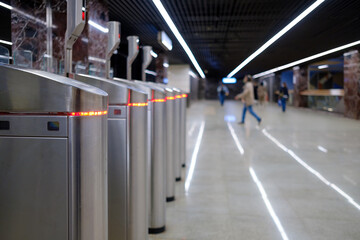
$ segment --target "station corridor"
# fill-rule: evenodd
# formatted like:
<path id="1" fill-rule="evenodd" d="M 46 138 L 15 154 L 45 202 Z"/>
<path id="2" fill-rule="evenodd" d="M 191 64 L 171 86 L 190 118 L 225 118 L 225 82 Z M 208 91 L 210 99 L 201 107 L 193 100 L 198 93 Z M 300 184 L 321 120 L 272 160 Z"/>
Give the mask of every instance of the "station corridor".
<path id="1" fill-rule="evenodd" d="M 247 113 L 245 125 L 237 125 L 242 112 L 242 102 L 226 101 L 223 108 L 217 101 L 200 101 L 192 104 L 187 113 L 187 165 L 183 172 L 182 181 L 176 183 L 176 201 L 167 204 L 166 232 L 156 235 L 150 235 L 150 239 L 228 240 L 247 239 L 360 239 L 360 177 L 359 173 L 360 167 L 360 125 L 358 121 L 327 113 L 323 113 L 289 107 L 286 113 L 282 113 L 280 108 L 275 105 L 258 106 L 253 109 L 264 119 L 259 127 L 252 116 Z"/>

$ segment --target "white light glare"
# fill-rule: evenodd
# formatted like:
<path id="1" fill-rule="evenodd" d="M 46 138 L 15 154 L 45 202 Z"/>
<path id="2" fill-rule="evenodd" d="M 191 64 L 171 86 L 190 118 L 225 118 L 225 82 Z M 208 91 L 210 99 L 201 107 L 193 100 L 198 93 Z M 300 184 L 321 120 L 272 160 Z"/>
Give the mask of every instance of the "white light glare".
<path id="1" fill-rule="evenodd" d="M 98 24 L 91 20 L 90 21 L 89 19 L 88 24 L 101 31 L 105 33 L 108 33 L 109 29 L 108 31 L 108 28 L 106 28 Z"/>
<path id="2" fill-rule="evenodd" d="M 150 75 L 157 76 L 157 73 L 153 71 L 147 70 L 145 70 L 145 73 Z"/>
<path id="3" fill-rule="evenodd" d="M 228 77 L 232 77 L 233 76 L 251 61 L 265 50 L 272 44 L 287 32 L 309 14 L 321 4 L 326 0 L 318 0 L 314 3 L 298 16 L 279 32 L 275 35 L 262 46 L 252 54 L 246 59 L 228 75 Z"/>
<path id="4" fill-rule="evenodd" d="M 13 43 L 8 41 L 2 40 L 0 40 L 0 43 L 4 44 L 9 45 L 11 46 Z"/>
<path id="5" fill-rule="evenodd" d="M 158 54 L 157 54 L 152 50 L 151 49 L 150 54 L 155 58 L 159 57 L 158 56 Z"/>
<path id="6" fill-rule="evenodd" d="M 189 75 L 193 77 L 193 78 L 197 78 L 197 76 L 194 72 L 190 71 L 189 70 Z"/>
<path id="7" fill-rule="evenodd" d="M 227 124 L 231 134 L 234 140 L 239 151 L 241 155 L 244 155 L 244 150 L 238 138 L 237 139 L 237 135 L 236 135 L 234 130 L 231 124 L 228 122 Z"/>
<path id="8" fill-rule="evenodd" d="M 321 146 L 316 147 L 321 151 L 325 153 L 329 152 L 328 151 L 327 149 Z"/>
<path id="9" fill-rule="evenodd" d="M 320 69 L 325 69 L 329 67 L 328 65 L 321 65 L 316 68 Z"/>
<path id="10" fill-rule="evenodd" d="M 197 123 L 193 122 L 192 126 L 188 132 L 188 135 L 191 137 L 195 129 L 196 125 L 196 124 Z"/>
<path id="11" fill-rule="evenodd" d="M 205 78 L 205 75 L 194 56 L 190 49 L 181 35 L 170 17 L 160 0 L 153 0 L 153 2 L 170 28 L 177 39 L 189 57 L 194 66 L 202 78 Z"/>
<path id="12" fill-rule="evenodd" d="M 191 182 L 195 168 L 197 157 L 199 151 L 202 138 L 204 131 L 205 123 L 206 122 L 202 121 L 198 136 L 194 150 L 191 160 L 191 161 L 187 177 L 185 183 L 185 191 L 188 192 Z"/>
<path id="13" fill-rule="evenodd" d="M 360 40 L 353 42 L 336 48 L 328 50 L 324 52 L 320 53 L 301 59 L 287 64 L 270 70 L 254 75 L 253 78 L 258 78 L 275 72 L 280 71 L 285 69 L 290 68 L 303 63 L 306 62 L 331 54 L 335 52 L 343 50 L 360 44 Z"/>
<path id="14" fill-rule="evenodd" d="M 291 150 L 287 148 L 278 141 L 272 136 L 264 129 L 262 131 L 265 136 L 266 136 L 283 150 L 286 152 L 294 159 L 306 169 L 314 175 L 325 184 L 332 188 L 342 196 L 347 199 L 349 203 L 356 207 L 359 211 L 360 209 L 360 205 L 353 200 L 353 199 L 334 184 L 329 181 L 324 177 L 317 171 L 311 167 L 298 156 Z"/>
<path id="15" fill-rule="evenodd" d="M 264 202 L 271 216 L 281 235 L 283 240 L 288 240 L 288 238 L 283 228 L 281 223 L 272 207 L 272 206 L 263 187 L 261 182 L 258 179 L 254 170 L 250 166 L 249 171 L 261 194 Z"/>
<path id="16" fill-rule="evenodd" d="M 163 67 L 168 68 L 169 66 L 169 64 L 167 63 L 163 63 Z"/>
<path id="17" fill-rule="evenodd" d="M 91 56 L 89 56 L 88 59 L 89 61 L 93 61 L 97 62 L 106 63 L 106 60 L 104 59 L 99 58 Z"/>
<path id="18" fill-rule="evenodd" d="M 11 10 L 13 9 L 13 7 L 5 3 L 1 2 L 0 1 L 0 6 L 8 9 Z"/>

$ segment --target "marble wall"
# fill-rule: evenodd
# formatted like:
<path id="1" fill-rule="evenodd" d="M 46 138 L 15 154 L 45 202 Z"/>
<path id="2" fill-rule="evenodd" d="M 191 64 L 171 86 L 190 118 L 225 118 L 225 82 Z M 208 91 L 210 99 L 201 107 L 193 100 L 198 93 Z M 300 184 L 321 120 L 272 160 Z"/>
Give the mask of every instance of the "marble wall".
<path id="1" fill-rule="evenodd" d="M 345 115 L 347 117 L 356 119 L 360 119 L 360 55 L 358 51 L 352 51 L 344 54 L 344 93 Z"/>
<path id="2" fill-rule="evenodd" d="M 51 29 L 52 53 L 52 57 L 55 67 L 53 68 L 56 73 L 62 74 L 64 65 L 64 52 L 66 25 L 67 18 L 66 13 L 67 5 L 65 0 L 50 0 L 39 3 L 36 1 L 28 1 L 12 0 L 11 5 L 17 10 L 13 10 L 11 15 L 12 31 L 12 48 L 16 63 L 23 63 L 23 66 L 46 70 L 44 69 L 44 64 L 46 64 L 46 58 L 49 57 L 47 49 L 47 36 L 46 5 L 50 4 L 52 12 L 52 25 Z M 81 35 L 73 47 L 73 72 L 77 72 L 88 73 L 100 76 L 105 76 L 105 58 L 107 46 L 107 34 L 93 27 L 86 24 L 84 29 Z M 106 23 L 109 20 L 106 0 L 88 0 L 86 10 L 87 10 L 86 21 L 91 20 L 104 27 L 107 27 Z M 32 57 L 28 59 L 31 52 Z M 31 67 L 29 63 L 32 62 Z"/>
<path id="3" fill-rule="evenodd" d="M 303 91 L 308 89 L 308 77 L 307 70 L 306 68 L 294 67 L 293 70 L 294 86 L 293 101 L 294 106 L 299 107 L 307 107 L 307 98 L 306 96 L 302 96 L 299 94 Z"/>

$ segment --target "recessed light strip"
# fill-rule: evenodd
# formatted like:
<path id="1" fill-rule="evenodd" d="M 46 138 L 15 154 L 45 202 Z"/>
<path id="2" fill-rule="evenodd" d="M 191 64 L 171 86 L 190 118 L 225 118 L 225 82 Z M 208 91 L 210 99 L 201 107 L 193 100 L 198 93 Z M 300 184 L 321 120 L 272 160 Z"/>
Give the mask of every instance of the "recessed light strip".
<path id="1" fill-rule="evenodd" d="M 282 36 L 308 15 L 309 14 L 321 4 L 326 0 L 318 0 L 315 2 L 291 22 L 279 32 L 275 35 L 262 46 L 252 54 L 246 59 L 227 76 L 227 77 L 231 77 L 233 76 L 251 61 L 265 50 Z"/>
<path id="2" fill-rule="evenodd" d="M 4 44 L 9 45 L 11 46 L 13 43 L 8 41 L 2 40 L 0 40 L 0 43 Z"/>
<path id="3" fill-rule="evenodd" d="M 279 71 L 296 66 L 297 65 L 313 60 L 339 51 L 355 46 L 360 44 L 360 40 L 353 42 L 336 48 L 328 50 L 324 52 L 320 53 L 301 59 L 287 64 L 282 66 L 277 67 L 267 71 L 253 75 L 253 78 L 257 78 Z"/>
<path id="4" fill-rule="evenodd" d="M 196 69 L 202 78 L 205 78 L 205 75 L 198 63 L 193 54 L 188 46 L 180 33 L 172 20 L 164 7 L 160 0 L 153 0 L 153 2 L 164 19 L 175 36 L 185 51 Z"/>

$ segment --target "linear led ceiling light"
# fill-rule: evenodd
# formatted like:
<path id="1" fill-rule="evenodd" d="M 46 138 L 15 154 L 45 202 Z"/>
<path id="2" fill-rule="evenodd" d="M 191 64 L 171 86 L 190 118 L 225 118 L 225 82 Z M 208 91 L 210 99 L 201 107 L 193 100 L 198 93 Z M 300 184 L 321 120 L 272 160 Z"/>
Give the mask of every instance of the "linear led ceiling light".
<path id="1" fill-rule="evenodd" d="M 0 1 L 0 6 L 8 9 L 11 10 L 13 9 L 13 7 L 5 3 L 1 2 Z"/>
<path id="2" fill-rule="evenodd" d="M 318 0 L 314 3 L 298 16 L 279 32 L 275 35 L 262 46 L 252 54 L 246 59 L 230 73 L 227 77 L 231 77 L 233 76 L 256 57 L 260 54 L 281 37 L 298 23 L 315 9 L 326 0 Z"/>
<path id="3" fill-rule="evenodd" d="M 193 54 L 188 46 L 180 33 L 172 20 L 164 7 L 160 0 L 152 0 L 155 5 L 162 16 L 177 39 L 185 51 L 196 69 L 202 78 L 205 78 L 205 75 L 198 63 Z"/>
<path id="4" fill-rule="evenodd" d="M 88 24 L 101 31 L 105 33 L 108 33 L 109 29 L 102 26 L 91 20 L 90 21 L 89 19 Z"/>
<path id="5" fill-rule="evenodd" d="M 253 75 L 253 78 L 257 78 L 279 71 L 307 62 L 324 56 L 331 54 L 335 52 L 339 51 L 358 45 L 360 45 L 360 40 L 353 42 L 336 48 L 328 50 L 324 52 L 313 55 L 284 65 L 274 68 L 264 72 Z"/>
<path id="6" fill-rule="evenodd" d="M 8 41 L 2 40 L 0 40 L 0 43 L 4 44 L 9 45 L 11 46 L 13 43 Z"/>

